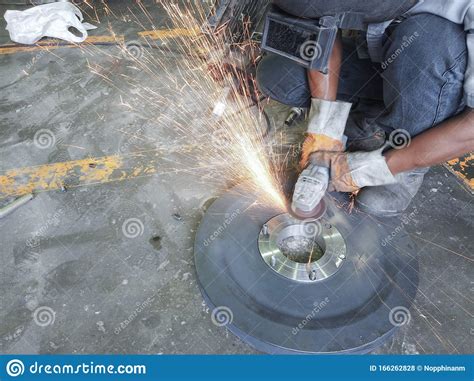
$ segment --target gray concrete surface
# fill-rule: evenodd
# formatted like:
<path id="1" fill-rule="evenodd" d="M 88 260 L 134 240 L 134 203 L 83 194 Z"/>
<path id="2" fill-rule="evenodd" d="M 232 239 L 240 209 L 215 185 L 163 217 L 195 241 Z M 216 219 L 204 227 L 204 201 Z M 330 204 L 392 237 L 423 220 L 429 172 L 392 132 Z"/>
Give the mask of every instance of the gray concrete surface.
<path id="1" fill-rule="evenodd" d="M 203 180 L 199 174 L 168 173 L 126 181 L 71 188 L 67 192 L 53 191 L 39 194 L 34 200 L 0 221 L 0 353 L 256 353 L 226 330 L 214 325 L 199 293 L 193 263 L 193 239 L 202 214 L 201 206 L 208 198 L 221 194 L 229 184 Z M 85 51 L 74 48 L 55 49 L 54 54 L 20 53 L 0 55 L 1 74 L 0 85 L 0 170 L 150 149 L 172 141 L 173 134 L 153 124 L 155 110 L 140 102 L 120 79 L 121 74 L 133 75 L 136 82 L 147 86 L 159 88 L 157 81 L 127 64 L 112 47 L 99 47 L 91 57 Z M 474 347 L 473 298 L 474 294 L 473 239 L 474 214 L 473 197 L 443 167 L 436 167 L 428 174 L 422 189 L 407 214 L 414 212 L 405 225 L 420 249 L 420 288 L 408 325 L 375 353 L 473 353 Z M 111 3 L 119 18 L 107 18 L 102 13 L 100 27 L 92 35 L 108 34 L 107 19 L 115 29 L 133 39 L 140 28 L 127 13 L 126 5 Z M 124 88 L 134 106 L 132 112 L 121 104 L 121 91 L 90 72 L 87 61 L 105 66 L 109 77 Z M 58 138 L 50 149 L 39 149 L 32 144 L 34 134 L 41 128 L 51 129 Z M 138 237 L 130 238 L 123 233 L 123 224 L 131 219 L 140 221 Z M 286 108 L 271 102 L 268 111 L 276 125 L 280 125 Z M 159 8 L 147 5 L 157 27 L 166 23 Z M 9 43 L 2 24 L 1 43 Z M 136 14 L 146 24 L 146 19 L 135 9 Z M 141 139 L 133 138 L 139 130 Z"/>

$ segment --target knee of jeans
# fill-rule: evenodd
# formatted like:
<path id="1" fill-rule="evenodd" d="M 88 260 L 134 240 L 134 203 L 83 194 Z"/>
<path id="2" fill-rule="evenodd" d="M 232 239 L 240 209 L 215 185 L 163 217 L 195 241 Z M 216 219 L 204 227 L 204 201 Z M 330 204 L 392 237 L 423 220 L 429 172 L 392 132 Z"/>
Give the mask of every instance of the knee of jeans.
<path id="1" fill-rule="evenodd" d="M 273 79 L 272 73 L 267 66 L 265 57 L 258 65 L 256 75 L 256 79 L 257 85 L 259 89 L 264 95 L 268 97 L 273 98 L 274 95 L 271 90 L 271 86 Z"/>
<path id="2" fill-rule="evenodd" d="M 296 64 L 277 56 L 269 55 L 264 57 L 257 67 L 256 79 L 258 87 L 263 94 L 279 102 L 290 106 L 305 107 L 309 106 L 309 91 L 306 82 L 306 73 L 304 69 Z"/>
<path id="3" fill-rule="evenodd" d="M 412 16 L 395 27 L 388 41 L 384 45 L 385 52 L 384 62 L 382 63 L 384 84 L 384 99 L 386 107 L 391 110 L 391 114 L 384 118 L 384 123 L 392 127 L 401 125 L 414 136 L 454 115 L 462 102 L 464 73 L 466 68 L 467 50 L 465 34 L 462 26 L 437 16 L 426 14 Z M 439 39 L 433 44 L 433 35 L 440 35 Z"/>

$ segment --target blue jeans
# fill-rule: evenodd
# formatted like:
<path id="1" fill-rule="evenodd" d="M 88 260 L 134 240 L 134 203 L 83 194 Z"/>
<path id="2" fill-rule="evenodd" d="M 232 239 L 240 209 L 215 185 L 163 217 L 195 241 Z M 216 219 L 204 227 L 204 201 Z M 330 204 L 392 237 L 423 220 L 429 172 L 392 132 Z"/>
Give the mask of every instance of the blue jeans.
<path id="1" fill-rule="evenodd" d="M 404 129 L 413 137 L 462 111 L 465 107 L 463 99 L 463 84 L 467 61 L 466 36 L 462 26 L 437 16 L 426 14 L 419 14 L 405 19 L 400 23 L 389 26 L 383 45 L 383 64 L 374 63 L 367 59 L 359 59 L 353 40 L 343 40 L 344 54 L 338 91 L 338 99 L 362 105 L 364 118 L 358 125 L 368 127 L 375 125 L 387 133 L 397 129 Z M 260 63 L 257 72 L 257 79 L 260 90 L 269 97 L 287 105 L 294 106 L 308 107 L 311 100 L 306 69 L 290 60 L 276 55 L 266 55 Z M 353 124 L 348 123 L 345 135 L 351 134 L 348 130 Z"/>

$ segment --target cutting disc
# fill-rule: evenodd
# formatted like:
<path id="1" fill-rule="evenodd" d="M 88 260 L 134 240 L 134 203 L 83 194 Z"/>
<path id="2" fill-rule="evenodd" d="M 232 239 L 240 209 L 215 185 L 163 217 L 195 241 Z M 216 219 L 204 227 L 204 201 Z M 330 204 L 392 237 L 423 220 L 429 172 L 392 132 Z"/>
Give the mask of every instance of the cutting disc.
<path id="1" fill-rule="evenodd" d="M 203 218 L 196 236 L 195 245 L 195 263 L 202 295 L 212 311 L 212 318 L 215 324 L 224 326 L 244 341 L 260 351 L 270 353 L 362 353 L 369 352 L 389 338 L 398 327 L 410 321 L 410 308 L 418 287 L 418 262 L 414 245 L 404 230 L 402 221 L 386 220 L 376 220 L 366 214 L 346 212 L 344 206 L 345 200 L 336 196 L 326 196 L 327 212 L 321 223 L 336 227 L 345 244 L 344 261 L 336 271 L 321 280 L 301 282 L 278 273 L 262 256 L 259 249 L 259 240 L 263 225 L 283 212 L 264 202 L 262 195 L 249 190 L 248 186 L 241 184 L 217 199 L 209 208 Z M 325 254 L 318 261 L 325 260 Z"/>

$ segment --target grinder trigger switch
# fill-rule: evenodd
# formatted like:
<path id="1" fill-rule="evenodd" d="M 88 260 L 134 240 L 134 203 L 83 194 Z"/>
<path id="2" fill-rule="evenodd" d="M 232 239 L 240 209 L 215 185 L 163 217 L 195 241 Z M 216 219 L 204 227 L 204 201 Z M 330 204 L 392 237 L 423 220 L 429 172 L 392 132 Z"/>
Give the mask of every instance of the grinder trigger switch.
<path id="1" fill-rule="evenodd" d="M 327 190 L 329 182 L 329 169 L 321 166 L 310 164 L 306 169 L 302 171 L 295 185 L 291 207 L 292 211 L 296 216 L 305 218 L 314 217 L 318 212 L 320 208 L 320 204 Z"/>

